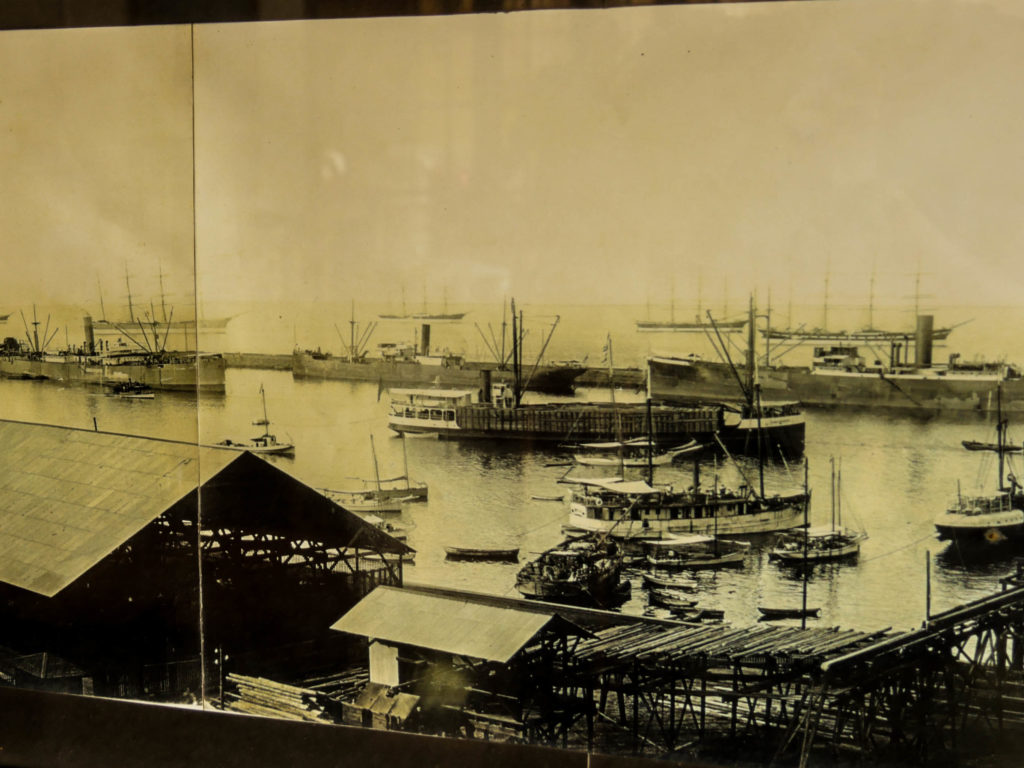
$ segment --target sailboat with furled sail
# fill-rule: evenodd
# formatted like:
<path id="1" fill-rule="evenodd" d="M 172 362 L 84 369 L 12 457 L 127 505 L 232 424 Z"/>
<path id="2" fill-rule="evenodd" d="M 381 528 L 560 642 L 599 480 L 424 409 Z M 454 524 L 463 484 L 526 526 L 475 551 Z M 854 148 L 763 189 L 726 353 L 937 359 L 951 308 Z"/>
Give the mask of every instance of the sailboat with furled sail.
<path id="1" fill-rule="evenodd" d="M 784 563 L 802 563 L 830 561 L 853 557 L 859 554 L 861 544 L 867 537 L 867 533 L 842 527 L 841 491 L 841 469 L 837 472 L 835 459 L 831 458 L 831 525 L 816 527 L 808 526 L 781 534 L 769 554 L 769 559 L 780 561 Z"/>
<path id="2" fill-rule="evenodd" d="M 263 417 L 253 422 L 254 426 L 263 426 L 264 433 L 251 439 L 242 441 L 227 439 L 216 444 L 216 447 L 261 454 L 278 455 L 293 455 L 296 447 L 291 443 L 279 442 L 276 436 L 270 433 L 269 428 L 270 423 L 267 414 L 265 391 L 261 383 L 259 392 L 262 401 Z"/>

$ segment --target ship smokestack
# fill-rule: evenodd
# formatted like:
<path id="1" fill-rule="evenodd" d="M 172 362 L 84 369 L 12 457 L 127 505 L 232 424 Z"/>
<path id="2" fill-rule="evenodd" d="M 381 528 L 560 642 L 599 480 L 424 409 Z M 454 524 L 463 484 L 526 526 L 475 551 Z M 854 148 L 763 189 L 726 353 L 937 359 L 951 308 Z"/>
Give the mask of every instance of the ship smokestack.
<path id="1" fill-rule="evenodd" d="M 429 354 L 430 344 L 430 324 L 422 324 L 420 332 L 420 354 L 425 356 Z"/>
<path id="2" fill-rule="evenodd" d="M 480 402 L 485 403 L 490 403 L 491 401 L 492 374 L 490 369 L 483 369 L 481 372 L 481 393 Z"/>
<path id="3" fill-rule="evenodd" d="M 915 343 L 915 360 L 917 368 L 923 368 L 930 367 L 932 363 L 933 331 L 933 315 L 921 315 L 917 317 L 917 323 Z"/>
<path id="4" fill-rule="evenodd" d="M 88 354 L 95 354 L 95 343 L 92 319 L 90 315 L 86 315 L 83 319 L 85 342 L 85 347 Z"/>

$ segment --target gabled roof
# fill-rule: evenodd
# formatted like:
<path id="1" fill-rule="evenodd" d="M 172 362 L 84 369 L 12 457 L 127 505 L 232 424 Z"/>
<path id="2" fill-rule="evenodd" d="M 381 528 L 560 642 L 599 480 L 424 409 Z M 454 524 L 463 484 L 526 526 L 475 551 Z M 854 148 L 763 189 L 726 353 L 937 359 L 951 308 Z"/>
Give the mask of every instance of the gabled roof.
<path id="1" fill-rule="evenodd" d="M 200 485 L 200 463 L 205 473 L 222 469 L 240 456 L 211 449 L 201 449 L 192 444 L 0 420 L 0 580 L 50 598 Z"/>
<path id="2" fill-rule="evenodd" d="M 271 464 L 248 453 L 203 447 L 191 443 L 0 420 L 0 581 L 52 598 L 157 518 L 202 486 L 203 517 L 219 522 L 322 541 L 329 546 L 361 546 L 387 552 L 404 552 L 408 548 Z M 257 495 L 258 501 L 239 499 L 239 486 Z"/>
<path id="3" fill-rule="evenodd" d="M 428 594 L 380 585 L 333 625 L 332 629 L 377 640 L 423 648 L 494 662 L 506 663 L 529 643 L 542 630 L 553 622 L 569 629 L 571 634 L 590 634 L 553 613 L 489 605 L 466 598 Z"/>

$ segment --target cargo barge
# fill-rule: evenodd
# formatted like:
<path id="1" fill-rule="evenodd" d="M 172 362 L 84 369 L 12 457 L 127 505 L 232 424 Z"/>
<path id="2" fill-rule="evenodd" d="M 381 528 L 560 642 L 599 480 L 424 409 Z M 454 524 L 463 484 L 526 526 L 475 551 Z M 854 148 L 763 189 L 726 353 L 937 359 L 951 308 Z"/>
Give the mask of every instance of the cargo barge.
<path id="1" fill-rule="evenodd" d="M 717 404 L 683 406 L 668 404 L 569 402 L 517 405 L 512 387 L 500 382 L 491 384 L 489 398 L 482 401 L 479 389 L 390 389 L 389 428 L 400 434 L 428 434 L 451 440 L 489 440 L 514 441 L 551 446 L 608 440 L 627 440 L 650 437 L 652 447 L 675 445 L 694 439 L 711 448 L 723 446 L 728 450 L 747 455 L 758 455 L 758 442 L 751 430 L 757 428 L 730 406 Z M 780 427 L 774 427 L 766 417 L 761 424 L 761 451 L 772 456 L 798 457 L 803 454 L 805 426 L 800 414 Z"/>

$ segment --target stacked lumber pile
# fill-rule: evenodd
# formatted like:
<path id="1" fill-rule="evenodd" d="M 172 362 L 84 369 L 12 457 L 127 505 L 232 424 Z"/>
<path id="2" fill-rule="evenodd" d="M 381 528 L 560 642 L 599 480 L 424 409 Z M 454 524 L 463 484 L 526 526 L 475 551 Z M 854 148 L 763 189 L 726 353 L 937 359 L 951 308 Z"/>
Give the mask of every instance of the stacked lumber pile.
<path id="1" fill-rule="evenodd" d="M 306 688 L 338 701 L 355 699 L 369 681 L 369 673 L 367 668 L 361 667 L 334 674 L 308 678 L 302 681 L 302 685 Z"/>
<path id="2" fill-rule="evenodd" d="M 320 694 L 316 691 L 285 684 L 263 678 L 251 677 L 235 674 L 229 674 L 225 682 L 225 709 L 248 714 L 288 719 L 323 722 L 322 716 L 324 708 Z"/>

